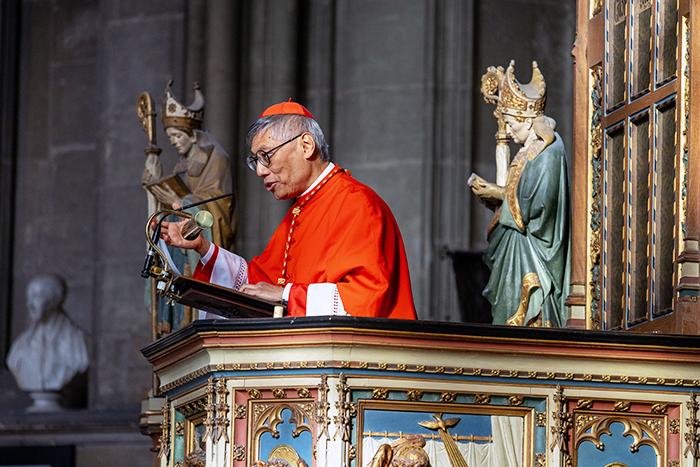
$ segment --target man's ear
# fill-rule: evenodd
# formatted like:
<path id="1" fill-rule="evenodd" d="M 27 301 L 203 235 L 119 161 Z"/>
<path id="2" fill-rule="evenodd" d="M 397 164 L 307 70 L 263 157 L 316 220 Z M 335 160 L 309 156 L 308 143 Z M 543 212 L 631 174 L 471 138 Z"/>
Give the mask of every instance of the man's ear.
<path id="1" fill-rule="evenodd" d="M 301 137 L 301 142 L 305 159 L 309 160 L 313 157 L 316 152 L 316 144 L 314 139 L 310 133 L 306 132 Z"/>

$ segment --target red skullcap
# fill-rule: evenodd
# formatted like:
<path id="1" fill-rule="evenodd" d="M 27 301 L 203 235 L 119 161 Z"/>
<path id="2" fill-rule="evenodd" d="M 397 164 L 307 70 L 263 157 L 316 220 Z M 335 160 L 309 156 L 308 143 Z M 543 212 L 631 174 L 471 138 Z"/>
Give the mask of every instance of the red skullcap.
<path id="1" fill-rule="evenodd" d="M 280 115 L 293 114 L 305 116 L 310 118 L 315 119 L 311 113 L 303 106 L 295 102 L 291 102 L 291 97 L 289 101 L 276 104 L 269 107 L 261 114 L 259 118 L 275 115 Z"/>

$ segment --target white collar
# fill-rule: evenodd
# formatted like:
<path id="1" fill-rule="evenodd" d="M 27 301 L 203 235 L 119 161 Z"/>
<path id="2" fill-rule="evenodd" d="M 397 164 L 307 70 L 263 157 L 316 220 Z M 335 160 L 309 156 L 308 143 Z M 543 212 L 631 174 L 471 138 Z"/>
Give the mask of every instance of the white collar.
<path id="1" fill-rule="evenodd" d="M 326 168 L 311 185 L 311 186 L 300 195 L 296 198 L 299 198 L 307 194 L 321 182 L 326 175 L 330 173 L 333 168 L 336 167 L 334 163 L 330 162 Z"/>

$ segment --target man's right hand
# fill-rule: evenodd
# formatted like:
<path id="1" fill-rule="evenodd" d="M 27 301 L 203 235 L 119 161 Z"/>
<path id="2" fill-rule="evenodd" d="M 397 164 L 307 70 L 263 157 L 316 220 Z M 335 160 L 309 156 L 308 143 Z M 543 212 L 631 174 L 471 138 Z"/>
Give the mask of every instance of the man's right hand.
<path id="1" fill-rule="evenodd" d="M 178 222 L 171 222 L 163 221 L 160 236 L 168 246 L 172 246 L 176 248 L 190 249 L 196 251 L 200 256 L 204 256 L 208 251 L 210 247 L 210 241 L 200 234 L 195 240 L 188 240 L 184 239 L 181 233 L 181 227 L 187 222 L 187 218 Z M 181 207 L 177 204 L 173 204 L 173 209 L 178 209 Z"/>

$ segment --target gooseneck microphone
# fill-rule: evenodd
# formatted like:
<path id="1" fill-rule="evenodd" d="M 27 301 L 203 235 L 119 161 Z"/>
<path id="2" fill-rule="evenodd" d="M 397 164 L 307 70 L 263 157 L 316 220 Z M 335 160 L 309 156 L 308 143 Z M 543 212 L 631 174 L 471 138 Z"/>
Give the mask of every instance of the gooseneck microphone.
<path id="1" fill-rule="evenodd" d="M 155 261 L 156 254 L 155 249 L 151 246 L 148 251 L 145 260 L 144 266 L 141 275 L 143 278 L 147 278 L 152 275 L 151 273 L 151 269 Z M 218 200 L 224 198 L 233 196 L 233 192 L 225 194 L 180 207 L 174 211 L 180 211 Z M 152 243 L 156 243 L 160 235 L 162 223 L 167 216 L 168 215 L 163 215 L 159 221 L 154 231 L 152 238 Z M 195 236 L 190 239 L 197 238 Z"/>

